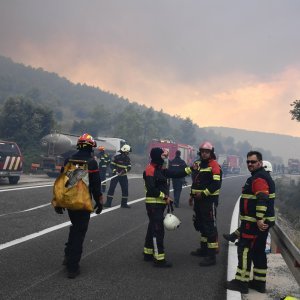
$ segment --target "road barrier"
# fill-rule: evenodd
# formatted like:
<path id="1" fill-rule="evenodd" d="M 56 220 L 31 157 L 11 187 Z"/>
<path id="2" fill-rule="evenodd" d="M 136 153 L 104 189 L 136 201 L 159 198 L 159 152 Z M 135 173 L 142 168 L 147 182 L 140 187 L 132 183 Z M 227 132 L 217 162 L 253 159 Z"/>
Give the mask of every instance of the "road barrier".
<path id="1" fill-rule="evenodd" d="M 277 223 L 270 230 L 271 236 L 273 240 L 279 249 L 281 254 L 290 270 L 298 284 L 300 285 L 300 251 L 297 247 L 291 240 Z"/>

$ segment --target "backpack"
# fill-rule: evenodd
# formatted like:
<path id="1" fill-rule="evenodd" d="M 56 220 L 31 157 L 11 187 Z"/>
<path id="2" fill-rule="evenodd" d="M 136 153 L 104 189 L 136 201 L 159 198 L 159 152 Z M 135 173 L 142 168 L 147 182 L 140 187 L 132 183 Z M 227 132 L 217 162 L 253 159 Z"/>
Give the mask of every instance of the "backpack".
<path id="1" fill-rule="evenodd" d="M 64 167 L 64 171 L 58 176 L 54 183 L 53 190 L 53 198 L 51 202 L 54 207 L 58 207 L 65 208 L 72 210 L 83 210 L 92 212 L 93 208 L 91 194 L 89 190 L 88 162 L 83 160 L 77 160 L 69 159 L 67 163 Z"/>

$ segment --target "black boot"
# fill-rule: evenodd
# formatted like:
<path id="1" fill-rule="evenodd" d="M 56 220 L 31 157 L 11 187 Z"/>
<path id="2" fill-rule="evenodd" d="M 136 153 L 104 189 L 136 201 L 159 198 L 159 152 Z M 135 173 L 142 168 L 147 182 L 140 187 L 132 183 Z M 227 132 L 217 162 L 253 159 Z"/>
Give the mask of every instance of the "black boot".
<path id="1" fill-rule="evenodd" d="M 153 261 L 154 265 L 154 267 L 163 268 L 168 268 L 172 267 L 172 263 L 168 262 L 165 260 L 158 260 L 154 259 Z"/>
<path id="2" fill-rule="evenodd" d="M 209 254 L 207 254 L 207 249 L 199 248 L 194 251 L 191 251 L 190 253 L 192 256 L 205 257 Z"/>
<path id="3" fill-rule="evenodd" d="M 108 195 L 106 203 L 102 206 L 104 207 L 111 207 L 112 200 L 113 198 L 109 196 Z"/>
<path id="4" fill-rule="evenodd" d="M 226 240 L 231 242 L 234 243 L 238 237 L 236 233 L 234 232 L 230 234 L 223 234 L 224 239 L 226 239 Z"/>
<path id="5" fill-rule="evenodd" d="M 248 289 L 248 282 L 243 282 L 236 279 L 234 279 L 230 281 L 227 281 L 226 285 L 226 289 L 237 291 L 243 294 L 248 294 L 249 290 Z"/>
<path id="6" fill-rule="evenodd" d="M 131 208 L 127 203 L 127 199 L 122 199 L 121 204 L 121 208 Z"/>
<path id="7" fill-rule="evenodd" d="M 249 288 L 253 289 L 261 293 L 266 293 L 266 282 L 262 281 L 255 280 L 251 280 L 250 282 L 249 280 Z"/>
<path id="8" fill-rule="evenodd" d="M 216 264 L 216 257 L 215 255 L 213 256 L 207 256 L 202 259 L 199 264 L 201 266 L 211 266 Z"/>

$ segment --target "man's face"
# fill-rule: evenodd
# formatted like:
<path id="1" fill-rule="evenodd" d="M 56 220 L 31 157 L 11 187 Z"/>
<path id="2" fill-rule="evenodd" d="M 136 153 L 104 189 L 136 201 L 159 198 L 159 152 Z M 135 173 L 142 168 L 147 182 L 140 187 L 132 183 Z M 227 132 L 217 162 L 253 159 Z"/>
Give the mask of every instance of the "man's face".
<path id="1" fill-rule="evenodd" d="M 249 171 L 252 172 L 262 167 L 262 161 L 259 161 L 256 155 L 252 155 L 247 157 L 247 166 Z"/>
<path id="2" fill-rule="evenodd" d="M 206 160 L 208 160 L 210 158 L 211 152 L 210 150 L 204 149 L 200 149 L 200 153 L 201 159 Z"/>

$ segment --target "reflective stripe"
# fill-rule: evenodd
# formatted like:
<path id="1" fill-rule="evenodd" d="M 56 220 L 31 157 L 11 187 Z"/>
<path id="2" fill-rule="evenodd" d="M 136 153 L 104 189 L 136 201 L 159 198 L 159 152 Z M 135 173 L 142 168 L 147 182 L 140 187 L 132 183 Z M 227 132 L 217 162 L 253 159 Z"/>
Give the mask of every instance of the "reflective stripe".
<path id="1" fill-rule="evenodd" d="M 146 203 L 150 203 L 154 204 L 152 203 L 156 204 L 154 203 L 161 204 L 166 204 L 166 201 L 164 199 L 151 197 L 146 197 L 145 200 Z"/>
<path id="2" fill-rule="evenodd" d="M 261 213 L 257 212 L 256 215 L 257 218 L 263 218 L 264 217 L 264 213 Z"/>
<path id="3" fill-rule="evenodd" d="M 256 206 L 256 210 L 261 211 L 266 211 L 267 209 L 267 207 L 265 206 Z"/>
<path id="4" fill-rule="evenodd" d="M 217 249 L 218 247 L 218 243 L 217 242 L 215 243 L 207 243 L 207 247 L 210 249 Z"/>
<path id="5" fill-rule="evenodd" d="M 267 269 L 261 269 L 253 268 L 253 272 L 260 274 L 267 274 Z"/>
<path id="6" fill-rule="evenodd" d="M 248 275 L 249 277 L 250 273 L 250 272 L 246 270 L 242 270 L 239 268 L 237 268 L 237 272 L 244 275 Z"/>
<path id="7" fill-rule="evenodd" d="M 190 167 L 186 167 L 185 170 L 185 172 L 188 174 L 186 175 L 190 175 L 192 172 L 192 171 Z"/>
<path id="8" fill-rule="evenodd" d="M 254 195 L 248 194 L 243 194 L 242 193 L 241 198 L 248 199 L 256 199 L 258 198 Z"/>
<path id="9" fill-rule="evenodd" d="M 240 215 L 240 220 L 243 220 L 251 222 L 255 222 L 258 220 L 256 218 L 248 216 L 244 216 Z"/>
<path id="10" fill-rule="evenodd" d="M 207 242 L 207 237 L 205 237 L 201 236 L 200 241 L 203 242 Z"/>
<path id="11" fill-rule="evenodd" d="M 220 181 L 220 175 L 213 175 L 213 179 L 216 180 Z"/>
<path id="12" fill-rule="evenodd" d="M 253 279 L 260 281 L 265 282 L 266 282 L 266 277 L 255 276 L 254 274 Z"/>
<path id="13" fill-rule="evenodd" d="M 191 192 L 193 195 L 199 193 L 204 192 L 204 190 L 191 189 Z"/>
<path id="14" fill-rule="evenodd" d="M 144 254 L 148 254 L 152 255 L 153 253 L 153 249 L 148 248 L 144 247 Z"/>

